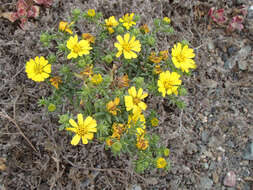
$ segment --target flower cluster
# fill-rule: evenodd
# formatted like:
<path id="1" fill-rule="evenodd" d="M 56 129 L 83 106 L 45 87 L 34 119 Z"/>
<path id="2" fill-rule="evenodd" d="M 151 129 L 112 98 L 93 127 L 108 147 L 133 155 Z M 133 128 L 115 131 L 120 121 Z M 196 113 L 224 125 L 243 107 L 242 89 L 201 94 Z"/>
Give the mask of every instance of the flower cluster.
<path id="1" fill-rule="evenodd" d="M 196 68 L 193 49 L 185 42 L 178 42 L 171 50 L 167 48 L 161 50 L 156 44 L 158 32 L 165 35 L 169 35 L 174 31 L 170 25 L 171 21 L 168 17 L 154 20 L 154 26 L 145 24 L 139 26 L 138 22 L 139 16 L 132 13 L 127 13 L 118 19 L 114 16 L 104 19 L 101 13 L 91 9 L 82 13 L 76 9 L 72 12 L 72 20 L 60 22 L 57 31 L 50 33 L 42 33 L 41 42 L 48 47 L 57 43 L 56 52 L 49 54 L 46 58 L 38 56 L 26 62 L 26 71 L 28 78 L 36 82 L 46 82 L 52 85 L 52 95 L 48 98 L 44 98 L 39 101 L 39 105 L 45 105 L 50 113 L 65 109 L 67 113 L 59 116 L 60 130 L 64 129 L 74 134 L 70 143 L 73 145 L 93 143 L 93 139 L 105 145 L 105 149 L 110 149 L 115 156 L 125 152 L 136 156 L 135 167 L 136 172 L 142 172 L 148 169 L 155 168 L 169 170 L 169 150 L 159 141 L 160 137 L 156 133 L 158 128 L 162 127 L 157 110 L 151 110 L 149 103 L 156 96 L 161 96 L 170 100 L 171 104 L 175 104 L 181 108 L 185 107 L 180 97 L 186 93 L 181 77 Z M 79 19 L 85 19 L 86 25 L 89 26 L 95 23 L 96 27 L 89 27 L 82 31 L 75 31 Z M 77 112 L 77 122 L 73 119 Z"/>

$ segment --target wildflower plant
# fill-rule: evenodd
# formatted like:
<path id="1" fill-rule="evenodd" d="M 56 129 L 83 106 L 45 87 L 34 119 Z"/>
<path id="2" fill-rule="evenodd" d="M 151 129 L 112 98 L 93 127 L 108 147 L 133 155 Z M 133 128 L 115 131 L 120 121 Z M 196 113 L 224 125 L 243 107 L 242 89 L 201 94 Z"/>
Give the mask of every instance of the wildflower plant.
<path id="1" fill-rule="evenodd" d="M 183 103 L 179 97 L 187 92 L 182 85 L 182 76 L 197 67 L 193 59 L 195 55 L 192 49 L 185 43 L 179 42 L 171 49 L 159 49 L 157 42 L 159 34 L 170 35 L 173 31 L 169 18 L 154 19 L 154 25 L 140 25 L 139 16 L 133 13 L 128 13 L 119 18 L 112 16 L 105 18 L 93 9 L 83 11 L 75 9 L 69 21 L 61 21 L 54 31 L 41 33 L 41 41 L 46 48 L 51 47 L 56 44 L 56 52 L 52 52 L 45 58 L 41 56 L 26 62 L 26 71 L 28 78 L 38 82 L 47 82 L 52 89 L 52 95 L 39 100 L 39 104 L 47 107 L 49 112 L 59 112 L 59 129 L 69 131 L 73 136 L 69 143 L 75 146 L 90 143 L 95 139 L 102 144 L 115 155 L 127 154 L 133 158 L 136 171 L 140 173 L 153 168 L 168 170 L 170 166 L 168 157 L 169 149 L 160 142 L 160 136 L 154 132 L 159 126 L 159 116 L 156 111 L 150 109 L 146 100 L 156 96 L 169 99 L 173 103 L 182 108 Z M 83 31 L 79 25 L 80 21 L 86 22 L 87 26 Z M 77 114 L 77 122 L 75 117 Z"/>

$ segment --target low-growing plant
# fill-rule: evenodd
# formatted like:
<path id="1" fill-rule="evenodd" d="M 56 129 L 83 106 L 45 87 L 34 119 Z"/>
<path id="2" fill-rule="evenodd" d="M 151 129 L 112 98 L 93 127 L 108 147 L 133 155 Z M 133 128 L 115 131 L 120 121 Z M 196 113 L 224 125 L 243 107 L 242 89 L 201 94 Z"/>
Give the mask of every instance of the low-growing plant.
<path id="1" fill-rule="evenodd" d="M 52 0 L 18 0 L 16 4 L 16 12 L 5 12 L 0 14 L 0 18 L 1 16 L 5 18 L 6 18 L 12 22 L 14 22 L 18 20 L 20 21 L 20 24 L 19 24 L 22 29 L 25 29 L 25 25 L 27 22 L 29 18 L 38 18 L 39 16 L 39 11 L 40 7 L 38 6 L 37 5 L 45 5 L 43 6 L 48 7 L 52 5 Z"/>
<path id="2" fill-rule="evenodd" d="M 243 6 L 238 9 L 236 9 L 232 12 L 232 16 L 233 14 L 232 20 L 228 19 L 228 16 L 226 16 L 226 11 L 223 9 L 215 9 L 215 7 L 213 7 L 209 10 L 208 15 L 210 18 L 210 24 L 212 24 L 213 23 L 218 25 L 219 26 L 226 28 L 227 33 L 231 33 L 235 31 L 239 31 L 240 32 L 244 27 L 243 23 L 245 18 L 247 14 L 247 7 Z M 210 28 L 210 25 L 209 26 Z"/>
<path id="3" fill-rule="evenodd" d="M 138 24 L 140 16 L 133 13 L 127 13 L 117 20 L 114 16 L 104 19 L 101 13 L 97 13 L 92 9 L 82 13 L 80 9 L 74 9 L 69 22 L 63 21 L 59 23 L 58 31 L 49 31 L 42 33 L 41 40 L 48 52 L 48 57 L 39 56 L 29 60 L 26 64 L 27 77 L 37 82 L 46 81 L 52 88 L 52 95 L 39 100 L 39 104 L 46 106 L 49 112 L 59 113 L 59 130 L 71 131 L 74 135 L 70 143 L 74 145 L 91 143 L 95 139 L 105 145 L 105 149 L 110 149 L 114 155 L 128 154 L 132 158 L 136 171 L 140 173 L 153 168 L 162 168 L 166 170 L 170 169 L 169 154 L 169 149 L 160 143 L 160 134 L 154 133 L 159 125 L 159 116 L 156 110 L 149 109 L 146 100 L 155 96 L 162 96 L 183 109 L 184 105 L 179 96 L 187 93 L 182 84 L 182 75 L 189 74 L 190 69 L 195 69 L 196 65 L 194 60 L 195 54 L 185 41 L 176 43 L 169 54 L 169 49 L 160 49 L 157 43 L 159 37 L 172 34 L 173 30 L 170 24 L 170 19 L 166 17 L 162 19 L 156 18 L 152 26 Z M 87 27 L 83 32 L 79 27 L 79 22 L 84 20 L 88 26 L 95 25 L 96 29 L 90 34 L 91 28 Z M 50 51 L 56 48 L 56 52 Z"/>

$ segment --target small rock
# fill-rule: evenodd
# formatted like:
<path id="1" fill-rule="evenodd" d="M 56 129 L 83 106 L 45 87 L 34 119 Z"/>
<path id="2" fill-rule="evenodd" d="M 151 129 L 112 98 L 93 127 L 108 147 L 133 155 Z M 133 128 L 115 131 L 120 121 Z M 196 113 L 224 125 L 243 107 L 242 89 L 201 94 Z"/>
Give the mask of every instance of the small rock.
<path id="1" fill-rule="evenodd" d="M 158 180 L 155 178 L 148 178 L 146 182 L 150 185 L 154 185 L 158 184 Z"/>
<path id="2" fill-rule="evenodd" d="M 251 5 L 250 7 L 249 5 L 247 17 L 249 19 L 253 19 L 253 5 Z"/>
<path id="3" fill-rule="evenodd" d="M 213 172 L 212 175 L 213 180 L 216 185 L 219 181 L 219 177 L 217 173 L 215 172 Z"/>
<path id="4" fill-rule="evenodd" d="M 213 42 L 214 41 L 211 41 L 207 44 L 209 51 L 213 52 L 212 51 L 214 50 L 215 46 Z"/>
<path id="5" fill-rule="evenodd" d="M 238 54 L 240 58 L 240 60 L 243 60 L 247 58 L 247 57 L 251 52 L 251 46 L 246 46 L 242 48 L 241 48 L 239 52 L 238 53 Z"/>
<path id="6" fill-rule="evenodd" d="M 203 165 L 205 170 L 206 168 L 206 171 L 209 167 L 208 163 L 204 163 Z"/>
<path id="7" fill-rule="evenodd" d="M 200 186 L 202 187 L 199 187 L 203 190 L 208 190 L 212 188 L 213 182 L 212 180 L 207 177 L 202 177 L 200 180 Z"/>
<path id="8" fill-rule="evenodd" d="M 207 142 L 209 137 L 209 133 L 208 130 L 204 130 L 201 135 L 201 138 L 204 143 L 206 143 Z"/>
<path id="9" fill-rule="evenodd" d="M 249 131 L 248 136 L 249 138 L 253 140 L 253 129 L 252 127 Z"/>
<path id="10" fill-rule="evenodd" d="M 248 64 L 249 63 L 245 60 L 241 61 L 239 61 L 238 64 L 238 66 L 240 70 L 247 70 Z"/>
<path id="11" fill-rule="evenodd" d="M 209 139 L 208 146 L 209 147 L 217 147 L 220 143 L 218 140 L 215 136 L 213 136 Z"/>
<path id="12" fill-rule="evenodd" d="M 203 85 L 207 88 L 216 88 L 218 84 L 216 81 L 210 79 L 206 79 L 203 83 Z"/>
<path id="13" fill-rule="evenodd" d="M 243 156 L 242 157 L 247 160 L 253 160 L 253 142 L 252 142 L 248 144 L 247 144 L 245 149 L 243 153 Z"/>
<path id="14" fill-rule="evenodd" d="M 187 153 L 192 154 L 198 151 L 198 147 L 194 144 L 193 143 L 189 143 L 186 148 L 187 150 L 186 149 Z"/>
<path id="15" fill-rule="evenodd" d="M 222 183 L 226 186 L 230 187 L 234 187 L 236 183 L 236 176 L 234 172 L 232 171 L 231 171 L 227 173 L 224 179 L 224 183 Z"/>
<path id="16" fill-rule="evenodd" d="M 142 190 L 141 186 L 140 186 L 136 184 L 134 185 L 133 185 L 129 188 L 127 189 L 130 190 Z"/>

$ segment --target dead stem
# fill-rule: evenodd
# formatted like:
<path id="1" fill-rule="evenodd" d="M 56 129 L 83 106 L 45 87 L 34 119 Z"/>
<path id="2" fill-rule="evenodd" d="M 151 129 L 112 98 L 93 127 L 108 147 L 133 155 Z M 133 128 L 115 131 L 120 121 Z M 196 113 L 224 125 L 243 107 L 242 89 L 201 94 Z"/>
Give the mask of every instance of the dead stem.
<path id="1" fill-rule="evenodd" d="M 0 112 L 0 116 L 7 119 L 14 124 L 16 128 L 17 128 L 19 132 L 28 143 L 35 152 L 38 153 L 38 152 L 31 142 L 30 141 L 25 135 L 14 119 L 9 116 L 8 115 L 3 113 L 4 112 Z"/>

